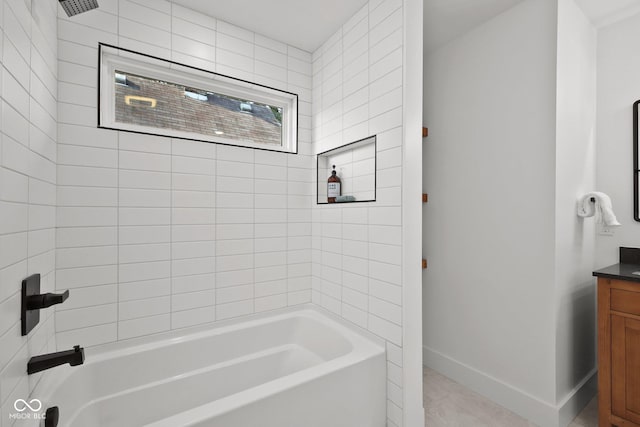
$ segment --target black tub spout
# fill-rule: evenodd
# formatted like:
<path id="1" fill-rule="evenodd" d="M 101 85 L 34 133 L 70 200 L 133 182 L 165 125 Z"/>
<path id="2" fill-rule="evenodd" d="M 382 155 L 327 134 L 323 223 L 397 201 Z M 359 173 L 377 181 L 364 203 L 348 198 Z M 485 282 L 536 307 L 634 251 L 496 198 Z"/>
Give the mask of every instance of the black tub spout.
<path id="1" fill-rule="evenodd" d="M 72 366 L 80 365 L 84 363 L 84 349 L 79 346 L 75 346 L 72 350 L 63 351 L 59 352 L 46 354 L 32 357 L 28 362 L 27 371 L 29 375 L 35 373 L 68 363 Z"/>

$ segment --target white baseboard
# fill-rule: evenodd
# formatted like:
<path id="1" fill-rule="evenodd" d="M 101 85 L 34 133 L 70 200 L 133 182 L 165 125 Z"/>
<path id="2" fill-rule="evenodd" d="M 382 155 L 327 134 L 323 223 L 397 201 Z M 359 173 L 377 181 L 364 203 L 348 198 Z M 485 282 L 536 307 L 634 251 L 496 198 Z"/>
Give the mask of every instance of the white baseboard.
<path id="1" fill-rule="evenodd" d="M 583 379 L 561 402 L 558 406 L 559 411 L 558 415 L 560 427 L 566 427 L 592 399 L 597 393 L 598 389 L 597 372 L 597 368 L 595 368 L 586 375 Z"/>
<path id="2" fill-rule="evenodd" d="M 589 373 L 562 401 L 560 405 L 553 405 L 471 367 L 429 348 L 425 346 L 423 350 L 423 361 L 424 365 L 439 372 L 457 382 L 480 394 L 541 427 L 566 427 L 572 420 L 597 392 L 596 370 Z"/>

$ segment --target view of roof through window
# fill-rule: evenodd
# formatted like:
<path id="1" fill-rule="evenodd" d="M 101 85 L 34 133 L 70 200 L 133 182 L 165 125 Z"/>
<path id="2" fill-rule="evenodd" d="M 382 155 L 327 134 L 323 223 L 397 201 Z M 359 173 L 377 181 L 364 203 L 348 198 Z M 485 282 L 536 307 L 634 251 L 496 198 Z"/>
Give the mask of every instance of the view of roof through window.
<path id="1" fill-rule="evenodd" d="M 282 145 L 282 108 L 199 89 L 115 70 L 114 82 L 115 86 L 115 122 L 173 130 L 241 141 L 252 141 L 258 143 L 273 145 Z"/>

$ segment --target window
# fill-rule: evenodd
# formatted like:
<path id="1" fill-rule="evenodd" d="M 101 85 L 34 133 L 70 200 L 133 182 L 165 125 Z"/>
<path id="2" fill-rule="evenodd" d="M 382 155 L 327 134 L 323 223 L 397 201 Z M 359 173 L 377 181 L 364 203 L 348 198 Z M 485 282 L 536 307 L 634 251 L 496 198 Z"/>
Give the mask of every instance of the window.
<path id="1" fill-rule="evenodd" d="M 297 153 L 297 95 L 264 86 L 107 45 L 100 44 L 100 54 L 99 127 L 195 140 L 294 153 Z"/>

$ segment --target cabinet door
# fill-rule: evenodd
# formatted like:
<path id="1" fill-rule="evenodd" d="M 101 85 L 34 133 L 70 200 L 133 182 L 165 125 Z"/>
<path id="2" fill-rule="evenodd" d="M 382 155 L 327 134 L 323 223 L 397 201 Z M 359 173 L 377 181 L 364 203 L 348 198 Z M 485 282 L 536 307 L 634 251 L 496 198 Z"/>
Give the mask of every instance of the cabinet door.
<path id="1" fill-rule="evenodd" d="M 611 336 L 612 398 L 612 410 L 613 414 L 640 425 L 640 321 L 616 315 L 611 315 Z"/>

